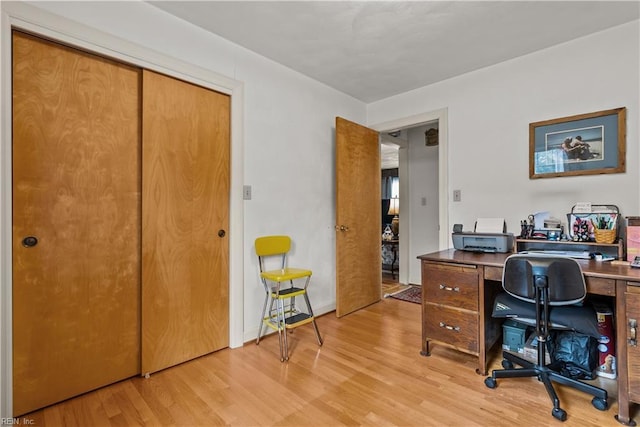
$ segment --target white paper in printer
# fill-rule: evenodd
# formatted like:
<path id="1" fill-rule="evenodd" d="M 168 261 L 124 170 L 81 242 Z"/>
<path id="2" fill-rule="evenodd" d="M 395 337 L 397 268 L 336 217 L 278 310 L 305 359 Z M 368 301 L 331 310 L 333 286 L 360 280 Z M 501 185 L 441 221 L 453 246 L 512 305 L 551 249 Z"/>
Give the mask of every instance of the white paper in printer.
<path id="1" fill-rule="evenodd" d="M 503 233 L 505 226 L 505 218 L 478 218 L 476 221 L 475 230 L 473 230 L 477 233 Z"/>

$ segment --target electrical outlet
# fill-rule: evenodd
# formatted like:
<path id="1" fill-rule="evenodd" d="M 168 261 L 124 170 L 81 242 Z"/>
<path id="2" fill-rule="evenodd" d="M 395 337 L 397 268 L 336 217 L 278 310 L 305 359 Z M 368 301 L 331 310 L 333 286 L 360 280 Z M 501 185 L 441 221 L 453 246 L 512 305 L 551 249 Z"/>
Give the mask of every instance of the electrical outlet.
<path id="1" fill-rule="evenodd" d="M 460 202 L 461 200 L 461 190 L 454 190 L 453 193 L 453 201 L 456 202 Z"/>
<path id="2" fill-rule="evenodd" d="M 246 200 L 251 200 L 252 196 L 252 189 L 250 185 L 244 185 L 243 188 L 243 199 Z"/>

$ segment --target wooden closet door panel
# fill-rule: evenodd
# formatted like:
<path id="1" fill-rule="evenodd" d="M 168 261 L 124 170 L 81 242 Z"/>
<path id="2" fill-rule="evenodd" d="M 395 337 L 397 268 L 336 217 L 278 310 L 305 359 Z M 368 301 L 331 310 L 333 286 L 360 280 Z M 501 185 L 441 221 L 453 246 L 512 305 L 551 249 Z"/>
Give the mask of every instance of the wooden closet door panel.
<path id="1" fill-rule="evenodd" d="M 17 32 L 13 36 L 13 385 L 14 415 L 22 414 L 139 373 L 140 347 L 140 185 L 139 70 L 66 47 Z M 22 245 L 25 236 L 35 236 L 39 242 L 31 248 Z"/>
<path id="2" fill-rule="evenodd" d="M 143 75 L 143 147 L 142 312 L 142 373 L 151 373 L 226 347 L 229 343 L 228 250 L 228 232 L 229 193 L 230 101 L 229 96 L 172 78 L 144 70 Z"/>

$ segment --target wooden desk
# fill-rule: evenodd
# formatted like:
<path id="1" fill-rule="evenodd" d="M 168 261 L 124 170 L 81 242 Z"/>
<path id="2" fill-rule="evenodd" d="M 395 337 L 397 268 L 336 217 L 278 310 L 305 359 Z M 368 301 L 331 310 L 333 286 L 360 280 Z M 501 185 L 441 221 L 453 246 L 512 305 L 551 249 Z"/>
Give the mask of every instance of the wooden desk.
<path id="1" fill-rule="evenodd" d="M 484 254 L 451 249 L 418 256 L 422 265 L 422 355 L 430 356 L 430 343 L 435 342 L 478 357 L 477 374 L 487 375 L 487 353 L 500 337 L 502 319 L 494 319 L 491 315 L 494 296 L 501 291 L 502 271 L 505 259 L 512 254 Z M 630 403 L 640 403 L 640 350 L 637 346 L 637 322 L 640 315 L 640 269 L 613 265 L 609 262 L 601 262 L 590 260 L 577 260 L 583 269 L 588 293 L 608 296 L 614 301 L 616 320 L 616 358 L 618 378 L 618 412 L 616 419 L 624 425 L 636 425 L 630 418 Z"/>

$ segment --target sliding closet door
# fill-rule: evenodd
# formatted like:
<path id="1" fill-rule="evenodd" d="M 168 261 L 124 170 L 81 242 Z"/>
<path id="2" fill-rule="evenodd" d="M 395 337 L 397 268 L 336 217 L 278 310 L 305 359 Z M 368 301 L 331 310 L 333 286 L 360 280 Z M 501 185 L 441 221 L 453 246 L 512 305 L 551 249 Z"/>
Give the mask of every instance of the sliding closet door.
<path id="1" fill-rule="evenodd" d="M 140 183 L 139 70 L 73 49 L 16 32 L 13 36 L 13 383 L 14 415 L 19 415 L 140 373 Z"/>
<path id="2" fill-rule="evenodd" d="M 143 153 L 142 300 L 142 373 L 153 372 L 229 346 L 228 316 L 228 247 L 230 116 L 230 96 L 149 71 L 143 71 Z"/>

